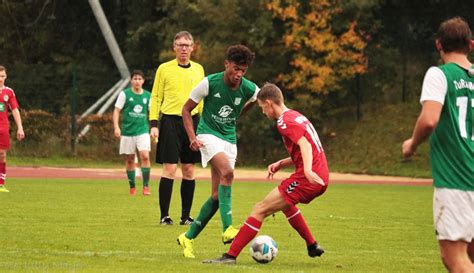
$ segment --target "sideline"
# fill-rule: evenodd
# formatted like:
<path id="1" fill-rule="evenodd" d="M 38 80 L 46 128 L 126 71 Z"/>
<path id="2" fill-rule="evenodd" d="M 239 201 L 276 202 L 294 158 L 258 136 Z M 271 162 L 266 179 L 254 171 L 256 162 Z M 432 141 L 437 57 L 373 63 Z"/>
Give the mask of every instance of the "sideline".
<path id="1" fill-rule="evenodd" d="M 106 169 L 84 168 L 69 168 L 47 167 L 8 167 L 8 176 L 11 178 L 35 178 L 39 179 L 44 178 L 99 179 L 121 179 L 126 177 L 123 169 Z M 425 179 L 404 177 L 384 176 L 379 176 L 352 174 L 330 173 L 330 184 L 386 184 L 399 185 L 422 186 L 432 186 L 432 179 Z M 289 177 L 290 172 L 280 171 L 274 175 L 274 179 L 269 181 L 266 177 L 267 173 L 265 169 L 258 170 L 256 169 L 246 169 L 236 168 L 234 176 L 235 181 L 247 182 L 252 181 L 265 182 L 278 182 L 285 178 Z M 196 170 L 196 180 L 210 180 L 210 169 L 197 167 Z M 151 169 L 151 179 L 155 180 L 160 178 L 161 171 L 161 167 L 155 167 Z M 181 179 L 181 173 L 178 169 L 178 179 Z"/>

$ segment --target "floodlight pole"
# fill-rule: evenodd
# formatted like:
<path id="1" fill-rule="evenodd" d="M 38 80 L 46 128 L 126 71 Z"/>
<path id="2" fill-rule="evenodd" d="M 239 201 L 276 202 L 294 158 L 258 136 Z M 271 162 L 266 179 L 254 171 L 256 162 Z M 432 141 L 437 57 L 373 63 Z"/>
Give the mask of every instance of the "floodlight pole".
<path id="1" fill-rule="evenodd" d="M 102 115 L 110 106 L 118 95 L 128 84 L 130 80 L 130 72 L 120 49 L 103 10 L 99 0 L 89 0 L 90 6 L 94 14 L 106 42 L 108 46 L 109 50 L 120 73 L 121 79 L 98 100 L 81 115 L 79 119 L 80 120 L 91 113 L 101 104 L 105 101 L 105 104 L 101 107 L 97 113 L 98 115 Z M 89 124 L 79 133 L 77 141 L 89 131 Z"/>

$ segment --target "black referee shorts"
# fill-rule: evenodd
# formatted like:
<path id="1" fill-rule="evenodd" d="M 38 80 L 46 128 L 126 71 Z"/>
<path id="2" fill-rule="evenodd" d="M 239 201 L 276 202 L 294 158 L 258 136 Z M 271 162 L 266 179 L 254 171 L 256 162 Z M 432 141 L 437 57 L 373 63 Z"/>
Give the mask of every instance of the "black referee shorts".
<path id="1" fill-rule="evenodd" d="M 200 152 L 193 151 L 189 148 L 190 143 L 184 127 L 182 117 L 173 115 L 162 115 L 161 122 L 160 120 L 159 136 L 156 153 L 156 162 L 161 164 L 165 163 L 176 164 L 180 162 L 183 163 L 201 163 L 201 157 Z M 193 118 L 194 129 L 196 130 L 199 120 L 198 115 L 194 115 Z"/>

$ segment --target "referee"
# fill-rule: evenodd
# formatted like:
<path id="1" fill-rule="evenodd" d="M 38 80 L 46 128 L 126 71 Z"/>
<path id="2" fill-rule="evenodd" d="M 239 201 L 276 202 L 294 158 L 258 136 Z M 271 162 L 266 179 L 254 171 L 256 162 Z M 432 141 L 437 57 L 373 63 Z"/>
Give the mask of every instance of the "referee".
<path id="1" fill-rule="evenodd" d="M 188 31 L 182 31 L 175 34 L 173 46 L 176 58 L 170 61 L 161 64 L 157 69 L 152 90 L 149 119 L 151 124 L 151 137 L 157 141 L 156 162 L 163 165 L 162 173 L 159 186 L 159 202 L 161 214 L 160 225 L 172 225 L 173 221 L 169 214 L 169 210 L 175 176 L 179 162 L 181 162 L 182 180 L 180 192 L 181 196 L 182 209 L 180 225 L 190 225 L 193 221 L 190 215 L 195 189 L 194 163 L 199 163 L 201 159 L 200 153 L 191 150 L 189 140 L 185 131 L 181 115 L 182 107 L 189 97 L 191 91 L 204 77 L 204 70 L 201 65 L 190 60 L 191 54 L 194 48 L 193 36 Z M 202 102 L 192 112 L 195 127 L 199 121 L 198 115 L 202 110 Z"/>

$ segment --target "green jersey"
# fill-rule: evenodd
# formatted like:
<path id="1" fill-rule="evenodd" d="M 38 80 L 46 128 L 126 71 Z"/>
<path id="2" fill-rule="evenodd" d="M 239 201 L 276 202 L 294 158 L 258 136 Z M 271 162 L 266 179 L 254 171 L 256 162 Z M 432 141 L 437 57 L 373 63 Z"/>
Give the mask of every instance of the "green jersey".
<path id="1" fill-rule="evenodd" d="M 120 93 L 118 97 L 116 102 L 115 107 L 120 108 L 122 113 L 121 122 L 121 136 L 136 136 L 148 133 L 149 132 L 148 119 L 148 113 L 150 97 L 150 92 L 143 89 L 143 92 L 141 94 L 137 94 L 132 91 L 131 88 L 127 88 Z"/>
<path id="2" fill-rule="evenodd" d="M 190 97 L 194 102 L 198 103 L 204 99 L 204 104 L 202 114 L 197 129 L 197 134 L 210 134 L 236 145 L 236 121 L 247 101 L 255 101 L 259 89 L 256 84 L 242 77 L 240 87 L 236 90 L 230 89 L 224 82 L 224 72 L 212 74 L 204 78 L 191 92 Z"/>
<path id="3" fill-rule="evenodd" d="M 453 63 L 449 63 L 435 68 L 431 68 L 427 73 L 423 85 L 422 97 L 421 101 L 430 100 L 438 101 L 443 103 L 442 110 L 438 124 L 430 139 L 430 153 L 434 184 L 435 187 L 474 191 L 474 114 L 474 66 L 472 71 L 463 68 Z"/>

